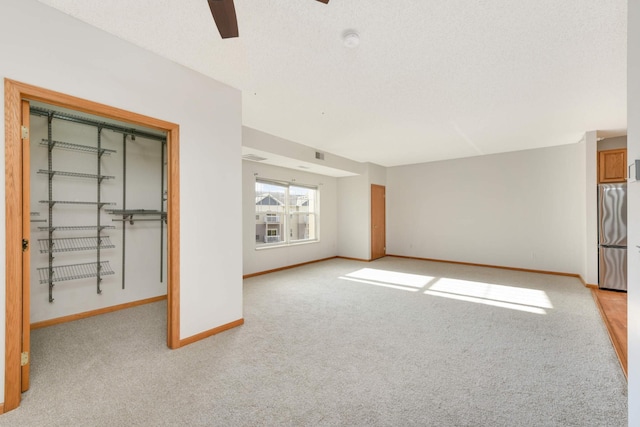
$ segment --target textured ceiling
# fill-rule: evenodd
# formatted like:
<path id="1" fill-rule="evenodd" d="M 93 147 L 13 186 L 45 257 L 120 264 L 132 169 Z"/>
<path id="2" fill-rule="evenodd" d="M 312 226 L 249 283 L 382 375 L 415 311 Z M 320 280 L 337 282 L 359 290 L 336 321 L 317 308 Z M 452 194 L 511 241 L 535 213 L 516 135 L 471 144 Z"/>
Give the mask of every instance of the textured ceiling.
<path id="1" fill-rule="evenodd" d="M 471 156 L 578 142 L 585 131 L 598 130 L 612 135 L 626 134 L 626 0 L 402 0 L 331 0 L 328 6 L 313 0 L 235 0 L 241 38 L 221 40 L 205 0 L 39 0 L 142 47 L 242 90 L 243 125 L 354 160 L 389 166 Z M 361 36 L 360 46 L 352 50 L 341 44 L 344 32 L 355 29 Z"/>

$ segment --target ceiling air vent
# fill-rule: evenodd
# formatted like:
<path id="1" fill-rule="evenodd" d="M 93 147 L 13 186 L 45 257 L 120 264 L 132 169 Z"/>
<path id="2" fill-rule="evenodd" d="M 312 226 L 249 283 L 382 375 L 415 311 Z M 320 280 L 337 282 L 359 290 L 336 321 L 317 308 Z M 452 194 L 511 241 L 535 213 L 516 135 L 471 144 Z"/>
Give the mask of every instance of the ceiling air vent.
<path id="1" fill-rule="evenodd" d="M 324 160 L 324 153 L 319 152 L 315 152 L 315 158 L 320 160 Z"/>
<path id="2" fill-rule="evenodd" d="M 246 160 L 255 161 L 257 162 L 266 160 L 266 158 L 262 157 L 252 154 L 247 154 L 242 156 L 242 159 Z"/>

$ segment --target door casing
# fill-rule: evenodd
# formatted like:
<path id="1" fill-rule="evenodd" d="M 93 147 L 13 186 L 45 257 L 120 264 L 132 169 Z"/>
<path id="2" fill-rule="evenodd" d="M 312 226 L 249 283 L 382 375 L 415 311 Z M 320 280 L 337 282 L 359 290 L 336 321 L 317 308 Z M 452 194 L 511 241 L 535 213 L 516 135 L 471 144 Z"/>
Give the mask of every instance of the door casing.
<path id="1" fill-rule="evenodd" d="M 372 184 L 371 187 L 371 260 L 377 259 L 386 256 L 386 188 L 380 185 Z"/>
<path id="2" fill-rule="evenodd" d="M 4 413 L 19 406 L 23 381 L 23 370 L 20 363 L 23 344 L 23 327 L 29 340 L 28 316 L 23 307 L 24 300 L 29 298 L 29 285 L 23 286 L 23 254 L 22 245 L 24 220 L 29 222 L 28 199 L 23 207 L 23 188 L 26 183 L 24 176 L 29 177 L 28 160 L 23 157 L 21 128 L 23 112 L 22 100 L 33 100 L 163 131 L 167 133 L 167 265 L 167 346 L 172 349 L 180 347 L 179 326 L 179 251 L 179 126 L 175 124 L 27 84 L 5 78 L 5 185 L 6 217 L 5 232 L 6 258 L 5 279 L 6 283 L 5 344 L 5 356 Z"/>
<path id="3" fill-rule="evenodd" d="M 22 237 L 23 241 L 22 264 L 22 339 L 21 352 L 30 355 L 30 259 L 31 252 L 30 247 L 30 135 L 28 131 L 26 134 L 21 135 L 22 141 L 22 190 L 21 194 L 22 204 L 22 212 L 28 212 L 29 214 L 22 214 Z M 27 358 L 26 363 L 21 366 L 21 392 L 25 392 L 29 389 L 30 381 L 30 358 Z M 21 120 L 22 126 L 30 131 L 30 106 L 28 100 L 21 100 Z M 25 248 L 25 241 L 27 244 Z"/>

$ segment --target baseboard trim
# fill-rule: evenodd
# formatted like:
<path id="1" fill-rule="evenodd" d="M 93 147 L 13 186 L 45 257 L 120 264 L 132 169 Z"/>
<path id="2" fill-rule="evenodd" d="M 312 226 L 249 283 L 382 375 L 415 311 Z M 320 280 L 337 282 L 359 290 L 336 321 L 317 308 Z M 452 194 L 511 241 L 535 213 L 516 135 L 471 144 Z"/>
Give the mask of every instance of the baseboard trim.
<path id="1" fill-rule="evenodd" d="M 427 261 L 446 263 L 491 268 L 534 273 L 544 274 L 577 278 L 580 281 L 587 286 L 586 284 L 579 274 L 561 272 L 551 271 L 532 269 L 486 264 L 465 262 L 457 261 L 436 259 L 415 257 L 399 255 L 394 255 L 388 254 L 387 256 L 399 258 L 411 259 Z"/>
<path id="2" fill-rule="evenodd" d="M 167 295 L 162 295 L 156 297 L 140 300 L 103 308 L 65 316 L 38 322 L 30 324 L 30 329 L 32 330 L 59 324 L 86 318 L 108 313 L 124 309 L 165 300 L 167 299 Z"/>
<path id="3" fill-rule="evenodd" d="M 337 256 L 334 256 L 326 258 L 295 264 L 291 265 L 277 268 L 249 274 L 243 275 L 243 279 L 245 279 L 258 276 L 276 272 L 294 268 L 310 264 L 316 263 L 333 259 L 338 258 Z"/>
<path id="4" fill-rule="evenodd" d="M 592 289 L 599 289 L 598 285 L 586 283 L 580 274 L 552 271 L 532 269 L 486 264 L 476 263 L 448 260 L 428 258 L 389 254 L 384 256 L 399 258 L 455 264 L 482 267 L 501 269 L 515 271 L 527 272 L 577 278 L 586 287 Z M 342 259 L 361 262 L 371 262 L 371 259 L 365 259 L 341 256 L 335 256 L 306 262 L 282 267 L 249 274 L 243 275 L 243 279 L 249 278 L 294 268 L 314 263 L 325 261 L 332 259 Z"/>
<path id="5" fill-rule="evenodd" d="M 350 257 L 340 256 L 336 256 L 336 258 L 342 259 L 355 261 L 362 262 L 370 262 L 373 260 L 369 259 L 365 259 Z"/>
<path id="6" fill-rule="evenodd" d="M 599 289 L 598 285 L 596 284 L 591 284 L 587 283 L 581 275 L 578 275 L 579 280 L 580 280 L 585 287 L 592 289 Z"/>
<path id="7" fill-rule="evenodd" d="M 0 414 L 3 414 L 4 412 L 4 402 L 0 403 Z"/>
<path id="8" fill-rule="evenodd" d="M 200 333 L 184 339 L 180 340 L 179 345 L 181 347 L 185 346 L 204 339 L 214 335 L 236 327 L 240 326 L 244 324 L 244 319 L 242 318 L 237 320 L 220 326 Z"/>

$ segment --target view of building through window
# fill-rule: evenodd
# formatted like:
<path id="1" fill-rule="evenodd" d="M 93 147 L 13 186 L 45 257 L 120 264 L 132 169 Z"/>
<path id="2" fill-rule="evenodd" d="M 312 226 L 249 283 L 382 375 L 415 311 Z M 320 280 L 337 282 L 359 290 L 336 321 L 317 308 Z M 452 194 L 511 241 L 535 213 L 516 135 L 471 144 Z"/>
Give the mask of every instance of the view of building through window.
<path id="1" fill-rule="evenodd" d="M 317 187 L 304 186 L 266 181 L 256 180 L 255 187 L 256 229 L 255 237 L 257 245 L 286 244 L 318 239 L 317 223 L 318 219 L 318 192 Z"/>

